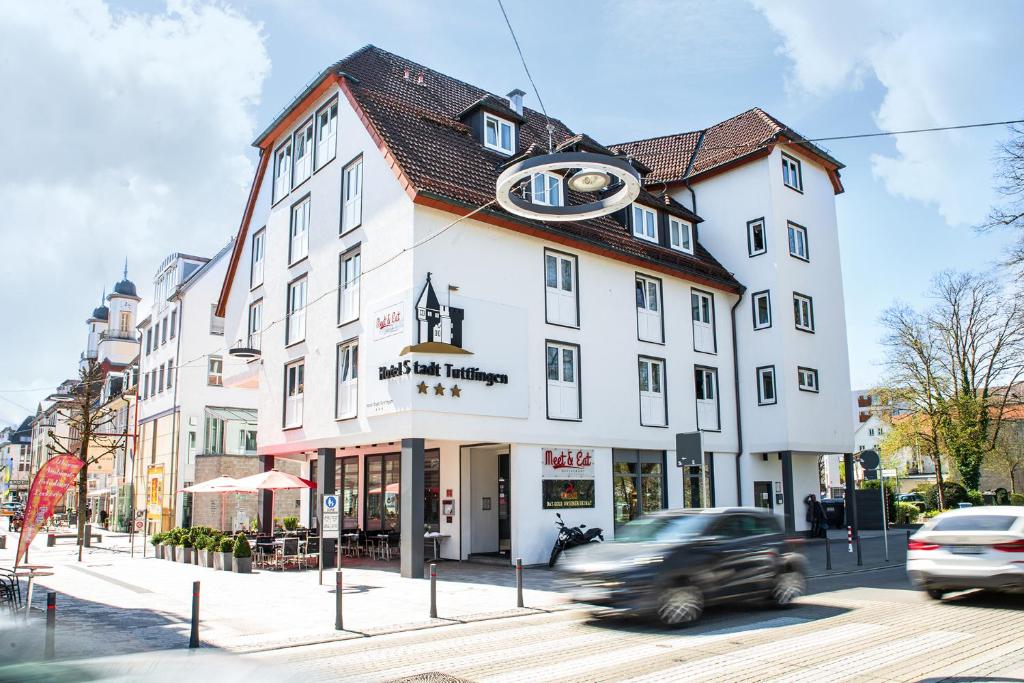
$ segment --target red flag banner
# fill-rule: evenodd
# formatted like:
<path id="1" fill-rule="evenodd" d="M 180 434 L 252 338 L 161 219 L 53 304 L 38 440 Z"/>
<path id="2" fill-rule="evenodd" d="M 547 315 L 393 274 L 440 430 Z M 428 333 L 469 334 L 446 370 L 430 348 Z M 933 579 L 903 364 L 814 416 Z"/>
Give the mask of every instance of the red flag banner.
<path id="1" fill-rule="evenodd" d="M 70 455 L 55 456 L 45 463 L 38 472 L 32 482 L 27 502 L 15 560 L 15 568 L 40 529 L 52 516 L 56 507 L 75 480 L 84 463 L 80 458 Z"/>

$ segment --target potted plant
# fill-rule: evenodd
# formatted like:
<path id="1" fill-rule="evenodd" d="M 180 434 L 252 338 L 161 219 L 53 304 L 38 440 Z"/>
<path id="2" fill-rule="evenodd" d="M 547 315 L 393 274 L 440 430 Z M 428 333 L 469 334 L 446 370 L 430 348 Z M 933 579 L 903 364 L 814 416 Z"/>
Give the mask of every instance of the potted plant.
<path id="1" fill-rule="evenodd" d="M 153 546 L 155 557 L 162 560 L 164 556 L 164 547 L 162 544 L 166 534 L 160 533 L 155 533 L 150 537 L 149 542 Z"/>
<path id="2" fill-rule="evenodd" d="M 235 537 L 232 555 L 232 571 L 239 573 L 251 573 L 252 563 L 252 552 L 248 540 L 244 534 L 240 533 Z"/>
<path id="3" fill-rule="evenodd" d="M 282 523 L 286 531 L 295 531 L 298 529 L 298 525 L 299 521 L 297 517 L 293 516 L 283 517 Z"/>
<path id="4" fill-rule="evenodd" d="M 211 539 L 206 534 L 198 533 L 196 537 L 195 543 L 198 565 L 204 567 L 208 567 L 212 566 L 212 557 L 209 552 L 208 545 Z"/>
<path id="5" fill-rule="evenodd" d="M 181 540 L 179 549 L 180 553 L 179 561 L 188 564 L 194 564 L 194 542 L 192 534 L 187 530 L 180 530 L 183 532 L 180 535 Z"/>
<path id="6" fill-rule="evenodd" d="M 163 533 L 164 538 L 162 544 L 166 547 L 165 554 L 165 559 L 172 561 L 178 561 L 178 557 L 180 553 L 180 542 L 178 534 L 179 529 L 174 529 Z"/>
<path id="7" fill-rule="evenodd" d="M 224 571 L 232 571 L 232 558 L 235 541 L 231 536 L 224 536 L 216 540 L 214 563 L 215 568 Z"/>

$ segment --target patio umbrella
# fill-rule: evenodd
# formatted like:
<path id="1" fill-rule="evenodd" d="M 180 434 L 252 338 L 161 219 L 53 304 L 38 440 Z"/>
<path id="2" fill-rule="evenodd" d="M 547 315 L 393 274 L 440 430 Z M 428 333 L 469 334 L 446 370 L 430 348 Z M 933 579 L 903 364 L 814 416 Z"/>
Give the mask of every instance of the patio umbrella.
<path id="1" fill-rule="evenodd" d="M 276 494 L 276 490 L 311 489 L 316 488 L 316 483 L 275 469 L 273 469 L 236 480 L 236 485 L 249 489 L 270 490 L 272 498 L 271 514 L 273 527 L 273 513 Z"/>
<path id="2" fill-rule="evenodd" d="M 257 493 L 256 488 L 238 485 L 239 480 L 233 478 L 225 475 L 181 489 L 180 492 L 201 493 L 217 493 L 221 494 L 221 528 L 223 531 L 225 524 L 224 516 L 225 514 L 225 496 L 229 493 Z"/>

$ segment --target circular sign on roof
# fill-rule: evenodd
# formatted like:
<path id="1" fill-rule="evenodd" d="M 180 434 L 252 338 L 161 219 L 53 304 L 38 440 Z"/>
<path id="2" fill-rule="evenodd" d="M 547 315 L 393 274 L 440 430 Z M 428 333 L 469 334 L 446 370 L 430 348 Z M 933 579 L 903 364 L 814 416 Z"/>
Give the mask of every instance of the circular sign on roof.
<path id="1" fill-rule="evenodd" d="M 564 152 L 544 155 L 523 160 L 513 164 L 500 174 L 496 186 L 496 197 L 499 204 L 510 213 L 528 218 L 546 221 L 576 221 L 604 216 L 624 208 L 633 202 L 640 193 L 641 185 L 639 173 L 626 160 L 606 155 L 584 152 Z M 535 173 L 560 172 L 574 176 L 581 175 L 579 182 L 570 183 L 574 190 L 583 191 L 590 187 L 597 191 L 609 186 L 612 180 L 617 180 L 620 185 L 619 189 L 609 196 L 582 204 L 560 206 L 534 203 L 518 195 L 517 191 L 522 183 L 531 179 Z M 609 178 L 609 182 L 599 182 L 603 173 Z"/>
<path id="2" fill-rule="evenodd" d="M 874 450 L 868 449 L 860 453 L 858 459 L 862 467 L 867 470 L 874 470 L 878 468 L 880 463 L 880 458 L 878 453 Z"/>

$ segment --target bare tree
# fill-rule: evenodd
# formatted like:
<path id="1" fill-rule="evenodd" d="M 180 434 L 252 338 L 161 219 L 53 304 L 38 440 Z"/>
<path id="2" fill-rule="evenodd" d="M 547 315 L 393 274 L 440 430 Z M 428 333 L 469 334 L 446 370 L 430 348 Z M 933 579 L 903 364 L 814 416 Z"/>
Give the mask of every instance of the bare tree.
<path id="1" fill-rule="evenodd" d="M 889 387 L 927 419 L 929 444 L 937 457 L 942 453 L 948 454 L 965 486 L 970 489 L 978 488 L 983 457 L 996 447 L 1007 408 L 1021 402 L 1016 390 L 1024 371 L 1024 304 L 1014 295 L 1007 296 L 1000 284 L 989 274 L 943 272 L 936 277 L 931 291 L 937 302 L 923 313 L 901 305 L 893 306 L 883 315 L 882 322 L 889 331 L 885 339 Z M 937 477 L 942 483 L 937 461 Z"/>
<path id="2" fill-rule="evenodd" d="M 127 434 L 117 431 L 117 411 L 101 406 L 102 387 L 106 374 L 103 368 L 91 358 L 86 365 L 80 369 L 79 380 L 70 393 L 70 397 L 58 414 L 68 423 L 69 435 L 65 437 L 58 436 L 51 430 L 49 434 L 56 455 L 73 455 L 85 462 L 78 475 L 78 561 L 82 559 L 86 521 L 84 512 L 87 504 L 89 467 L 108 456 L 112 456 L 126 445 Z"/>
<path id="3" fill-rule="evenodd" d="M 1022 234 L 1015 246 L 1009 252 L 1006 264 L 1018 269 L 1018 277 L 1024 277 L 1024 228 L 1024 127 L 1017 125 L 1009 126 L 1011 138 L 999 146 L 995 159 L 997 184 L 995 189 L 1006 199 L 1000 204 L 991 208 L 985 222 L 978 227 L 979 231 L 1007 227 L 1019 230 Z"/>
<path id="4" fill-rule="evenodd" d="M 997 472 L 1006 476 L 1009 480 L 1011 493 L 1020 493 L 1018 482 L 1024 480 L 1024 424 L 1015 420 L 1012 424 L 1008 423 L 1002 432 L 995 447 L 990 456 L 990 462 Z"/>

